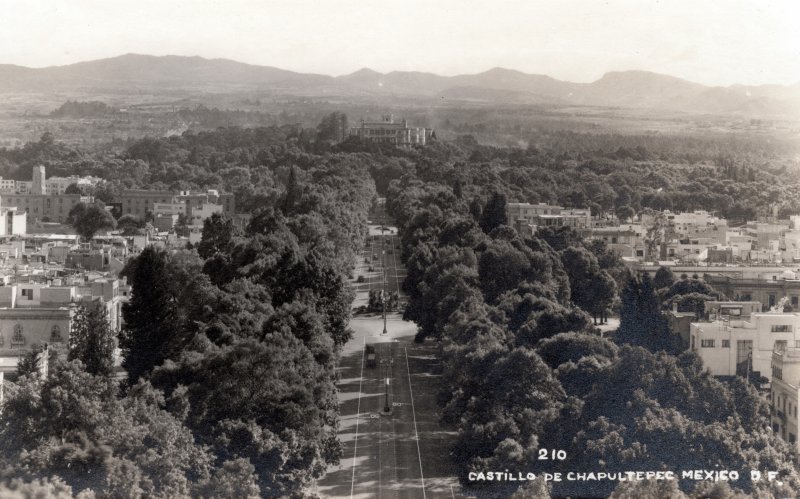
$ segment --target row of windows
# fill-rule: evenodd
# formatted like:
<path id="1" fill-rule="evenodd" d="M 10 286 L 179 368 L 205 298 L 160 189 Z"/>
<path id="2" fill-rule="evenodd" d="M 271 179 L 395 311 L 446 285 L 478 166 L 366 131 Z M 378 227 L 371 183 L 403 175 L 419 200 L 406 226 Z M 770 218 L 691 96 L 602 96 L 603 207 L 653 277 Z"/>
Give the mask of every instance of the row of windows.
<path id="1" fill-rule="evenodd" d="M 785 414 L 793 416 L 796 420 L 798 412 L 798 407 L 790 402 L 787 403 L 788 399 L 786 395 L 776 395 L 773 391 L 771 395 L 771 400 L 772 406 L 771 408 L 773 413 L 779 409 L 783 410 Z M 788 412 L 786 410 L 788 404 Z"/>
<path id="2" fill-rule="evenodd" d="M 774 343 L 774 349 L 781 351 L 785 351 L 788 345 L 787 340 L 776 340 Z M 701 339 L 701 348 L 714 348 L 716 345 L 716 339 Z M 721 348 L 730 348 L 730 340 L 726 339 L 721 339 Z M 795 348 L 800 348 L 800 340 L 795 340 L 794 344 Z M 740 348 L 745 347 L 745 345 L 739 345 Z M 748 343 L 751 343 L 748 339 Z"/>
<path id="3" fill-rule="evenodd" d="M 13 333 L 10 341 L 12 347 L 18 347 L 26 345 L 26 339 L 24 333 L 23 326 L 19 324 L 16 324 L 13 329 Z M 56 325 L 52 325 L 50 333 L 49 340 L 52 343 L 62 342 L 63 339 L 60 326 Z M 0 335 L 0 347 L 4 346 L 4 339 L 2 335 Z"/>
<path id="4" fill-rule="evenodd" d="M 701 348 L 714 348 L 716 344 L 714 339 L 701 339 Z M 730 348 L 730 340 L 724 339 L 721 342 L 721 348 Z"/>

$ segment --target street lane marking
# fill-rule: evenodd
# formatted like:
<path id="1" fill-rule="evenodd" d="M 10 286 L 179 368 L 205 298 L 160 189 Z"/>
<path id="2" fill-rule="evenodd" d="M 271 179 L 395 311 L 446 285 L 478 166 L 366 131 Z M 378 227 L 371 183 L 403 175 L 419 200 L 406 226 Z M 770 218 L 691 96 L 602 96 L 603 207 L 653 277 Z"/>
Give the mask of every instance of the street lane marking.
<path id="1" fill-rule="evenodd" d="M 452 485 L 450 487 L 452 499 L 455 499 L 454 491 Z"/>
<path id="2" fill-rule="evenodd" d="M 404 347 L 405 356 L 406 360 L 408 377 L 409 383 L 409 388 L 411 399 L 412 413 L 415 433 L 415 437 L 417 446 L 420 469 L 423 495 L 423 499 L 427 499 L 426 496 L 424 480 L 419 442 L 415 412 L 413 398 L 413 391 L 411 385 L 410 369 L 409 364 L 407 352 L 407 348 Z"/>
<path id="3" fill-rule="evenodd" d="M 365 351 L 366 335 L 363 339 L 364 346 L 362 348 L 362 353 L 361 370 L 359 384 L 359 393 L 356 418 L 356 424 L 354 444 L 354 449 L 353 466 L 351 482 L 351 499 L 353 498 L 354 488 L 355 470 L 356 466 L 357 446 L 358 432 L 360 409 L 360 403 L 362 388 Z"/>

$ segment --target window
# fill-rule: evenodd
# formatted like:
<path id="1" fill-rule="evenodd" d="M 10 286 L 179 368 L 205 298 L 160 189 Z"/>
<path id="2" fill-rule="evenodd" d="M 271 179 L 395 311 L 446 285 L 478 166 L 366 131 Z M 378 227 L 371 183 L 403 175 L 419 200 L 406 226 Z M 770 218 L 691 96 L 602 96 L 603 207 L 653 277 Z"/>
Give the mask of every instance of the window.
<path id="1" fill-rule="evenodd" d="M 20 346 L 25 344 L 25 340 L 22 325 L 18 324 L 14 326 L 14 330 L 11 342 L 12 346 Z"/>
<path id="2" fill-rule="evenodd" d="M 57 325 L 53 325 L 51 329 L 50 340 L 50 342 L 57 343 L 62 341 L 61 331 L 59 326 Z"/>
<path id="3" fill-rule="evenodd" d="M 723 338 L 721 347 L 724 348 L 730 348 L 730 340 L 724 339 Z"/>
<path id="4" fill-rule="evenodd" d="M 21 292 L 22 296 L 27 300 L 33 300 L 33 289 L 22 289 Z"/>
<path id="5" fill-rule="evenodd" d="M 792 444 L 796 442 L 796 436 L 792 433 L 790 431 L 789 436 L 789 443 L 793 443 Z"/>
<path id="6" fill-rule="evenodd" d="M 776 340 L 774 344 L 774 350 L 777 351 L 782 352 L 786 351 L 788 342 L 785 340 Z"/>
<path id="7" fill-rule="evenodd" d="M 780 332 L 792 332 L 792 325 L 772 325 L 771 328 L 771 332 L 775 333 Z"/>
<path id="8" fill-rule="evenodd" d="M 704 348 L 713 348 L 715 345 L 715 340 L 713 339 L 702 339 L 701 342 L 701 347 Z"/>
<path id="9" fill-rule="evenodd" d="M 782 368 L 777 367 L 774 363 L 772 366 L 772 378 L 782 380 Z"/>
<path id="10" fill-rule="evenodd" d="M 751 364 L 752 360 L 753 340 L 737 340 L 736 367 L 737 374 L 743 376 L 753 369 Z"/>
<path id="11" fill-rule="evenodd" d="M 793 306 L 797 306 L 798 304 L 798 296 L 791 296 L 791 305 Z"/>

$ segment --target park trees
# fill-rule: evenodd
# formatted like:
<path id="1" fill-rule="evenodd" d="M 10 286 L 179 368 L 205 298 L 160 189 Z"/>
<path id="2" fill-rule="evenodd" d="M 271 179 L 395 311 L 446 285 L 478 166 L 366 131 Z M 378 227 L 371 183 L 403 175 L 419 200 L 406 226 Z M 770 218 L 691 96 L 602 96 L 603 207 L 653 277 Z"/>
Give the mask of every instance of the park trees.
<path id="1" fill-rule="evenodd" d="M 499 226 L 506 224 L 506 198 L 504 194 L 495 191 L 489 198 L 483 208 L 480 221 L 480 227 L 487 234 Z"/>
<path id="2" fill-rule="evenodd" d="M 92 238 L 98 231 L 112 229 L 116 227 L 116 221 L 109 211 L 102 206 L 96 203 L 88 204 L 82 202 L 77 204 L 70 210 L 67 221 L 86 242 L 91 241 Z"/>
<path id="3" fill-rule="evenodd" d="M 123 314 L 125 325 L 120 335 L 120 346 L 123 352 L 123 365 L 132 384 L 175 353 L 179 341 L 180 325 L 178 321 L 177 294 L 181 291 L 175 288 L 175 282 L 169 279 L 169 258 L 165 252 L 150 246 L 143 251 L 133 263 L 129 278 L 133 289 L 130 301 L 123 305 Z"/>
<path id="4" fill-rule="evenodd" d="M 570 281 L 571 298 L 574 303 L 584 310 L 592 314 L 596 323 L 599 315 L 602 324 L 608 311 L 616 297 L 616 283 L 607 271 L 600 269 L 597 259 L 589 250 L 581 247 L 576 248 L 571 246 L 561 252 L 561 261 Z"/>
<path id="5" fill-rule="evenodd" d="M 69 351 L 67 360 L 80 360 L 87 372 L 93 375 L 112 376 L 114 368 L 114 354 L 117 344 L 116 336 L 111 328 L 106 309 L 100 301 L 93 301 L 81 305 L 77 310 L 69 337 Z"/>
<path id="6" fill-rule="evenodd" d="M 620 326 L 615 336 L 616 340 L 621 344 L 631 344 L 645 347 L 653 351 L 664 350 L 668 352 L 676 352 L 679 345 L 679 338 L 670 331 L 667 321 L 661 310 L 661 302 L 656 292 L 651 278 L 646 274 L 639 278 L 631 278 L 622 294 L 622 302 L 620 314 Z"/>

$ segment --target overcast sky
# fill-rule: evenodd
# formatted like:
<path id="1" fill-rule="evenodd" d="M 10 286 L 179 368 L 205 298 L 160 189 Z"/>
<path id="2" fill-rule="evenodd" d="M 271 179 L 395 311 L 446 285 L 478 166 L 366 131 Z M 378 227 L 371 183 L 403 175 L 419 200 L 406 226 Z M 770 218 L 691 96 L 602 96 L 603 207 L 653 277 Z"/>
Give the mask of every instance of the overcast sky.
<path id="1" fill-rule="evenodd" d="M 0 5 L 0 63 L 37 67 L 60 65 L 130 53 L 190 55 L 223 58 L 305 72 L 339 75 L 367 67 L 383 72 L 395 70 L 418 70 L 448 75 L 478 72 L 500 66 L 577 82 L 590 82 L 612 70 L 640 69 L 664 73 L 711 85 L 782 83 L 800 83 L 800 0 L 618 0 L 600 1 L 578 0 L 313 0 L 1 0 Z"/>

